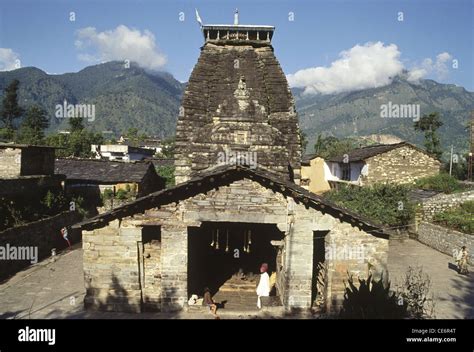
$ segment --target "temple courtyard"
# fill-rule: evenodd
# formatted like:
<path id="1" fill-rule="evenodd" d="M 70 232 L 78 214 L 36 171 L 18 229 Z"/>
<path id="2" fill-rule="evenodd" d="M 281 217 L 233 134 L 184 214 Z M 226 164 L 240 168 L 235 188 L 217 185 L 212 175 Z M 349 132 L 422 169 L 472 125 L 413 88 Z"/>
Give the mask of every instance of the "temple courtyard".
<path id="1" fill-rule="evenodd" d="M 144 313 L 140 314 L 108 312 L 86 311 L 83 307 L 85 292 L 83 278 L 82 249 L 80 244 L 56 256 L 55 260 L 47 259 L 19 273 L 0 285 L 0 319 L 50 319 L 54 318 L 79 319 L 89 318 L 114 319 L 213 319 L 213 316 L 202 308 L 194 307 L 187 312 L 169 313 Z M 471 276 L 461 276 L 456 272 L 452 257 L 443 254 L 414 240 L 409 239 L 401 241 L 390 241 L 389 258 L 388 262 L 392 287 L 402 280 L 408 266 L 422 266 L 424 271 L 431 276 L 432 290 L 435 296 L 435 318 L 440 319 L 474 319 L 474 275 L 471 268 Z M 247 288 L 242 288 L 241 292 L 230 295 L 224 291 L 216 294 L 215 299 L 219 302 L 221 297 L 232 297 L 226 308 L 217 312 L 222 319 L 231 318 L 276 318 L 311 317 L 310 315 L 296 316 L 289 315 L 278 309 L 264 311 L 248 310 L 248 302 L 253 299 L 253 293 Z"/>

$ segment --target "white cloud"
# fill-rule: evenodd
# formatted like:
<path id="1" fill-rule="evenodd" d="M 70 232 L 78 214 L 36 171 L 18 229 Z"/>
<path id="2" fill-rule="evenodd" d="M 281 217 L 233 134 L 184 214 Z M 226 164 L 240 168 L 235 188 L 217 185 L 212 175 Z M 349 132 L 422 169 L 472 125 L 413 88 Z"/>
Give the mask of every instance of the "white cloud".
<path id="1" fill-rule="evenodd" d="M 428 75 L 432 75 L 441 80 L 447 77 L 449 72 L 448 63 L 452 59 L 452 55 L 447 52 L 444 52 L 437 55 L 434 61 L 430 58 L 424 59 L 420 65 L 416 65 L 409 71 L 408 78 L 409 81 L 415 82 L 422 78 L 426 77 Z"/>
<path id="2" fill-rule="evenodd" d="M 8 48 L 0 48 L 0 71 L 8 71 L 16 69 L 20 67 L 20 65 L 19 54 L 13 51 L 12 49 Z"/>
<path id="3" fill-rule="evenodd" d="M 385 45 L 381 42 L 363 44 L 357 45 L 350 49 L 339 53 L 340 58 L 332 63 L 329 67 L 316 67 L 300 70 L 293 74 L 287 76 L 289 83 L 292 87 L 298 87 L 305 88 L 305 93 L 318 93 L 327 94 L 358 90 L 383 86 L 389 84 L 394 76 L 402 72 L 404 67 L 399 58 L 400 52 L 395 44 Z"/>
<path id="4" fill-rule="evenodd" d="M 348 50 L 343 51 L 339 54 L 340 58 L 333 62 L 327 67 L 314 67 L 300 70 L 293 74 L 286 75 L 290 86 L 304 88 L 304 93 L 311 94 L 328 94 L 380 87 L 390 84 L 395 76 L 403 73 L 406 69 L 400 59 L 401 53 L 395 44 L 385 45 L 381 42 L 369 43 L 362 45 L 357 45 Z M 442 52 L 434 59 L 426 58 L 419 64 L 413 66 L 406 76 L 409 81 L 415 82 L 430 75 L 442 80 L 449 74 L 449 63 L 453 56 L 447 52 Z"/>
<path id="5" fill-rule="evenodd" d="M 119 25 L 116 29 L 101 32 L 97 32 L 96 28 L 92 27 L 83 28 L 77 31 L 75 45 L 77 49 L 82 52 L 78 56 L 80 60 L 90 62 L 103 62 L 117 60 L 129 60 L 137 63 L 144 68 L 155 69 L 160 69 L 165 65 L 167 60 L 165 55 L 159 51 L 155 41 L 155 36 L 148 30 L 141 31 L 136 29 L 130 28 L 124 25 Z"/>

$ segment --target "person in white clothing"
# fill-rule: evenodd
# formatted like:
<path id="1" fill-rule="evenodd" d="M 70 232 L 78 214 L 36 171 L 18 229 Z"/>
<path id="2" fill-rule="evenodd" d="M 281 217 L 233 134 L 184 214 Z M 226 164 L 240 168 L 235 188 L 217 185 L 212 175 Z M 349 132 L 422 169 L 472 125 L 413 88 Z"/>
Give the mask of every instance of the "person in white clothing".
<path id="1" fill-rule="evenodd" d="M 269 296 L 270 292 L 270 281 L 268 273 L 267 274 L 268 269 L 268 265 L 267 263 L 263 263 L 260 268 L 261 275 L 260 276 L 260 280 L 256 290 L 257 296 L 258 296 L 257 301 L 257 306 L 260 310 L 261 306 L 261 298 L 262 296 L 266 297 Z"/>

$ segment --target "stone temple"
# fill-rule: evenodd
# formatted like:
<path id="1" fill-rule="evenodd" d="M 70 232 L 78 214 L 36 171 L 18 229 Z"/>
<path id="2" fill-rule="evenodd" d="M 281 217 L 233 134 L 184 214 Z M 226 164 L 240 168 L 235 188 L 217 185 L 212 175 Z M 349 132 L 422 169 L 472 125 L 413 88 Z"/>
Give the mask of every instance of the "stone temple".
<path id="1" fill-rule="evenodd" d="M 150 194 L 81 223 L 84 250 L 85 306 L 91 309 L 119 311 L 168 311 L 188 309 L 188 299 L 194 294 L 201 296 L 205 287 L 209 287 L 218 301 L 225 301 L 224 310 L 234 307 L 256 309 L 255 277 L 261 263 L 268 263 L 273 285 L 271 297 L 263 303 L 279 306 L 287 310 L 316 308 L 336 312 L 342 303 L 348 273 L 363 278 L 385 272 L 388 252 L 388 235 L 365 219 L 333 204 L 299 186 L 301 150 L 298 122 L 293 99 L 284 74 L 274 55 L 272 44 L 273 26 L 239 25 L 237 21 L 232 25 L 203 25 L 204 42 L 198 62 L 191 75 L 180 109 L 176 134 L 176 186 Z"/>
<path id="2" fill-rule="evenodd" d="M 219 155 L 233 153 L 237 156 L 256 157 L 259 165 L 277 173 L 283 178 L 293 180 L 298 183 L 300 176 L 301 146 L 298 133 L 299 129 L 293 98 L 284 74 L 274 54 L 271 41 L 275 29 L 271 26 L 218 25 L 207 25 L 202 27 L 205 40 L 199 60 L 191 75 L 183 99 L 176 131 L 176 183 L 184 182 L 199 172 L 215 165 L 219 160 Z"/>

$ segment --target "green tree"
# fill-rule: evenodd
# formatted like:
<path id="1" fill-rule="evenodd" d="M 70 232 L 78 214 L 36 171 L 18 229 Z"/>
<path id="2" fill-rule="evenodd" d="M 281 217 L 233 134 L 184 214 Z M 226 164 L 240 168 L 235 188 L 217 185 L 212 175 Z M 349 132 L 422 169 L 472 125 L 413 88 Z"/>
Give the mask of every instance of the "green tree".
<path id="1" fill-rule="evenodd" d="M 83 118 L 81 117 L 73 117 L 69 119 L 69 130 L 71 133 L 78 132 L 84 130 Z"/>
<path id="2" fill-rule="evenodd" d="M 29 107 L 25 115 L 25 118 L 22 123 L 20 127 L 17 139 L 18 142 L 23 143 L 36 145 L 40 145 L 44 143 L 44 130 L 49 127 L 49 122 L 44 109 L 36 105 Z"/>
<path id="3" fill-rule="evenodd" d="M 132 146 L 137 147 L 147 138 L 147 135 L 142 133 L 143 134 L 140 134 L 137 128 L 131 127 L 133 128 L 129 128 L 127 132 L 125 133 L 125 137 L 128 138 L 128 145 Z"/>
<path id="4" fill-rule="evenodd" d="M 14 80 L 5 88 L 0 115 L 0 120 L 2 121 L 4 129 L 3 136 L 8 139 L 12 139 L 14 134 L 14 121 L 22 115 L 24 111 L 18 104 L 18 96 L 19 80 Z"/>
<path id="5" fill-rule="evenodd" d="M 170 159 L 174 158 L 175 146 L 175 138 L 174 136 L 169 138 L 162 141 L 162 149 L 158 156 L 160 158 L 166 159 Z"/>
<path id="6" fill-rule="evenodd" d="M 423 115 L 419 120 L 414 123 L 414 127 L 415 131 L 419 131 L 424 132 L 424 144 L 427 152 L 439 159 L 442 154 L 440 140 L 437 134 L 437 130 L 443 125 L 437 112 L 435 112 L 428 115 Z"/>
<path id="7" fill-rule="evenodd" d="M 164 165 L 166 166 L 161 166 L 156 168 L 156 170 L 158 174 L 159 175 L 165 179 L 166 187 L 170 187 L 175 185 L 175 169 L 174 165 L 167 165 L 169 166 Z"/>
<path id="8" fill-rule="evenodd" d="M 302 153 L 305 153 L 306 149 L 308 143 L 307 136 L 304 132 L 300 130 L 299 134 L 300 138 L 301 145 L 302 149 Z"/>
<path id="9" fill-rule="evenodd" d="M 88 158 L 92 156 L 91 147 L 92 144 L 103 144 L 104 140 L 103 136 L 100 134 L 96 134 L 84 129 L 84 130 L 73 132 L 69 135 L 69 141 L 67 150 L 68 156 L 79 157 L 84 158 Z"/>
<path id="10" fill-rule="evenodd" d="M 329 136 L 325 137 L 319 134 L 317 138 L 316 142 L 314 146 L 315 153 L 325 159 L 345 154 L 359 146 L 356 140 L 349 138 L 342 139 L 340 140 L 333 136 Z"/>
<path id="11" fill-rule="evenodd" d="M 51 135 L 46 138 L 46 144 L 60 148 L 56 152 L 57 157 L 73 157 L 88 158 L 92 156 L 91 148 L 91 144 L 104 144 L 104 137 L 99 133 L 94 133 L 85 129 L 82 124 L 82 118 L 70 118 L 70 134 L 59 134 L 59 133 Z"/>

